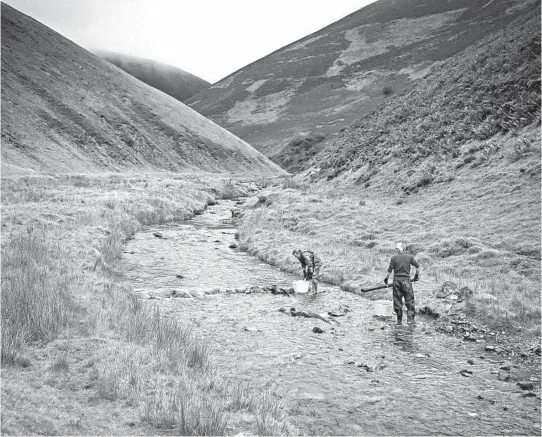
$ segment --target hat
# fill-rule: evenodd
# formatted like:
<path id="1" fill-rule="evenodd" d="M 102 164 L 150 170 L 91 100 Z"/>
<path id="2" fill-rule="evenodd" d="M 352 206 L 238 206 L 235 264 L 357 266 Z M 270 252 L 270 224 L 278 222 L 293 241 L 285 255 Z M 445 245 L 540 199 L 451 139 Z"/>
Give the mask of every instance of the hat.
<path id="1" fill-rule="evenodd" d="M 401 251 L 405 251 L 406 249 L 406 244 L 402 242 L 398 242 L 396 245 L 396 248 Z"/>

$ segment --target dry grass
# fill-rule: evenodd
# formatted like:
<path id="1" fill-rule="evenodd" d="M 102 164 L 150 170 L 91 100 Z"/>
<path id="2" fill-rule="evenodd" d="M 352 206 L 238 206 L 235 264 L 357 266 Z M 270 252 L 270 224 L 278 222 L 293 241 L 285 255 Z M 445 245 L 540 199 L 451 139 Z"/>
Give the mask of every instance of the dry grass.
<path id="1" fill-rule="evenodd" d="M 216 199 L 212 193 L 234 182 L 205 176 L 172 177 L 167 175 L 136 176 L 120 175 L 105 176 L 78 175 L 69 177 L 41 177 L 4 180 L 2 190 L 2 363 L 4 367 L 2 392 L 3 432 L 9 434 L 31 434 L 42 428 L 57 434 L 124 434 L 165 432 L 183 435 L 218 435 L 238 432 L 239 426 L 257 431 L 257 421 L 268 396 L 229 383 L 216 372 L 210 344 L 200 339 L 192 329 L 176 320 L 165 318 L 157 308 L 134 297 L 130 285 L 124 283 L 118 269 L 124 243 L 142 226 L 181 220 L 202 211 Z M 282 410 L 272 409 L 267 414 L 284 429 L 290 429 Z M 82 414 L 76 419 L 68 411 L 78 407 Z M 134 417 L 133 421 L 123 422 L 118 417 Z M 28 406 L 25 415 L 19 410 L 23 404 Z M 47 404 L 47 415 L 39 405 Z M 85 400 L 91 392 L 92 404 Z M 57 417 L 52 423 L 47 417 Z"/>
<path id="2" fill-rule="evenodd" d="M 236 199 L 240 196 L 246 194 L 235 182 L 234 180 L 230 179 L 228 181 L 224 181 L 222 185 L 218 190 L 217 194 L 219 198 L 226 199 Z"/>
<path id="3" fill-rule="evenodd" d="M 250 253 L 287 271 L 299 272 L 298 262 L 289 255 L 295 247 L 314 249 L 324 261 L 320 279 L 355 292 L 364 283 L 381 283 L 396 241 L 405 240 L 422 265 L 422 282 L 416 285 L 420 306 L 437 302 L 433 293 L 445 281 L 450 280 L 475 291 L 467 313 L 479 323 L 494 327 L 503 324 L 522 328 L 526 336 L 539 335 L 541 315 L 540 308 L 540 195 L 539 174 L 518 178 L 522 169 L 531 168 L 539 158 L 540 151 L 530 154 L 512 164 L 504 159 L 491 160 L 483 171 L 464 169 L 456 171 L 454 180 L 444 185 L 427 188 L 398 202 L 396 198 L 342 184 L 335 187 L 329 184 L 312 185 L 306 193 L 290 190 L 267 192 L 268 207 L 255 209 L 244 216 L 240 228 L 240 244 Z M 495 138 L 504 157 L 515 142 L 514 137 Z M 487 293 L 495 298 L 488 303 Z"/>
<path id="4" fill-rule="evenodd" d="M 61 250 L 56 242 L 50 238 L 30 234 L 26 235 L 22 234 L 8 240 L 2 249 L 2 292 L 1 296 L 2 326 L 2 363 L 13 362 L 22 346 L 31 342 L 48 341 L 53 339 L 68 325 L 74 322 L 78 311 L 71 291 L 80 287 L 81 276 L 69 268 L 69 264 L 60 258 Z"/>

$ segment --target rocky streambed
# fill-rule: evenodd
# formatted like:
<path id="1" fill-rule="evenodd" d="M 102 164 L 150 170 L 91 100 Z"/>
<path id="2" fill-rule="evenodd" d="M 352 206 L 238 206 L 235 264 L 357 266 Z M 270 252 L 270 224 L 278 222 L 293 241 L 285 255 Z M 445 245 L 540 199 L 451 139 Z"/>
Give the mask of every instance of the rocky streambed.
<path id="1" fill-rule="evenodd" d="M 165 317 L 173 317 L 193 325 L 197 333 L 214 345 L 215 359 L 222 373 L 233 380 L 245 381 L 256 388 L 268 388 L 283 400 L 293 421 L 309 435 L 540 435 L 540 377 L 524 372 L 520 366 L 508 362 L 487 344 L 468 341 L 439 332 L 431 319 L 420 319 L 416 325 L 396 327 L 393 321 L 375 318 L 373 314 L 374 301 L 320 283 L 318 294 L 293 296 L 289 293 L 293 280 L 299 278 L 264 263 L 235 247 L 235 229 L 231 219 L 232 201 L 222 201 L 191 221 L 178 224 L 148 228 L 136 235 L 125 247 L 123 267 L 127 277 L 140 297 L 155 299 Z"/>

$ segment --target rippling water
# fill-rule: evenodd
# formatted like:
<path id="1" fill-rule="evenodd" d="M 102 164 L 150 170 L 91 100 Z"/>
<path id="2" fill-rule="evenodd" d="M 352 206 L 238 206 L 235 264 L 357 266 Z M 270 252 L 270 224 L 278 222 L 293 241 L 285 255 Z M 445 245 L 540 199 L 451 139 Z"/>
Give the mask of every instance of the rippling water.
<path id="1" fill-rule="evenodd" d="M 540 397 L 522 397 L 523 392 L 513 383 L 500 381 L 491 371 L 499 368 L 500 356 L 484 352 L 483 345 L 467 342 L 435 332 L 430 321 L 422 320 L 414 327 L 395 327 L 391 321 L 383 321 L 373 317 L 374 302 L 320 283 L 321 295 L 290 298 L 282 295 L 262 294 L 215 294 L 196 299 L 165 299 L 157 301 L 166 317 L 174 317 L 193 324 L 201 336 L 213 344 L 218 367 L 230 378 L 246 381 L 256 387 L 269 387 L 284 400 L 293 421 L 314 435 L 540 435 Z M 137 291 L 230 289 L 274 285 L 289 287 L 297 277 L 274 268 L 241 251 L 227 247 L 234 241 L 235 228 L 229 223 L 231 202 L 223 202 L 187 223 L 147 229 L 127 244 L 124 265 L 127 276 Z M 331 324 L 312 318 L 293 317 L 287 312 L 278 312 L 281 307 L 321 313 L 336 310 L 347 304 L 351 311 Z M 464 369 L 472 370 L 472 377 L 464 377 L 459 372 Z M 319 334 L 313 332 L 315 326 L 325 331 Z M 164 238 L 154 237 L 159 231 Z"/>

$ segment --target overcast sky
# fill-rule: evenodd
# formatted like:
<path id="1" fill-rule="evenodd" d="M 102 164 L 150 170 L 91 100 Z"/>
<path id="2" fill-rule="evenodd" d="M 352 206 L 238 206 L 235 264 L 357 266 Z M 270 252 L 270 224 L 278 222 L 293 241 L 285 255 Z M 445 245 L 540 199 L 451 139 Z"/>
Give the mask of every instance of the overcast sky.
<path id="1" fill-rule="evenodd" d="M 343 17 L 373 2 L 375 0 L 279 0 L 267 1 L 245 0 L 3 0 L 28 16 L 29 15 L 87 49 L 100 49 L 114 51 L 152 59 L 175 66 L 213 83 L 242 67 Z"/>

